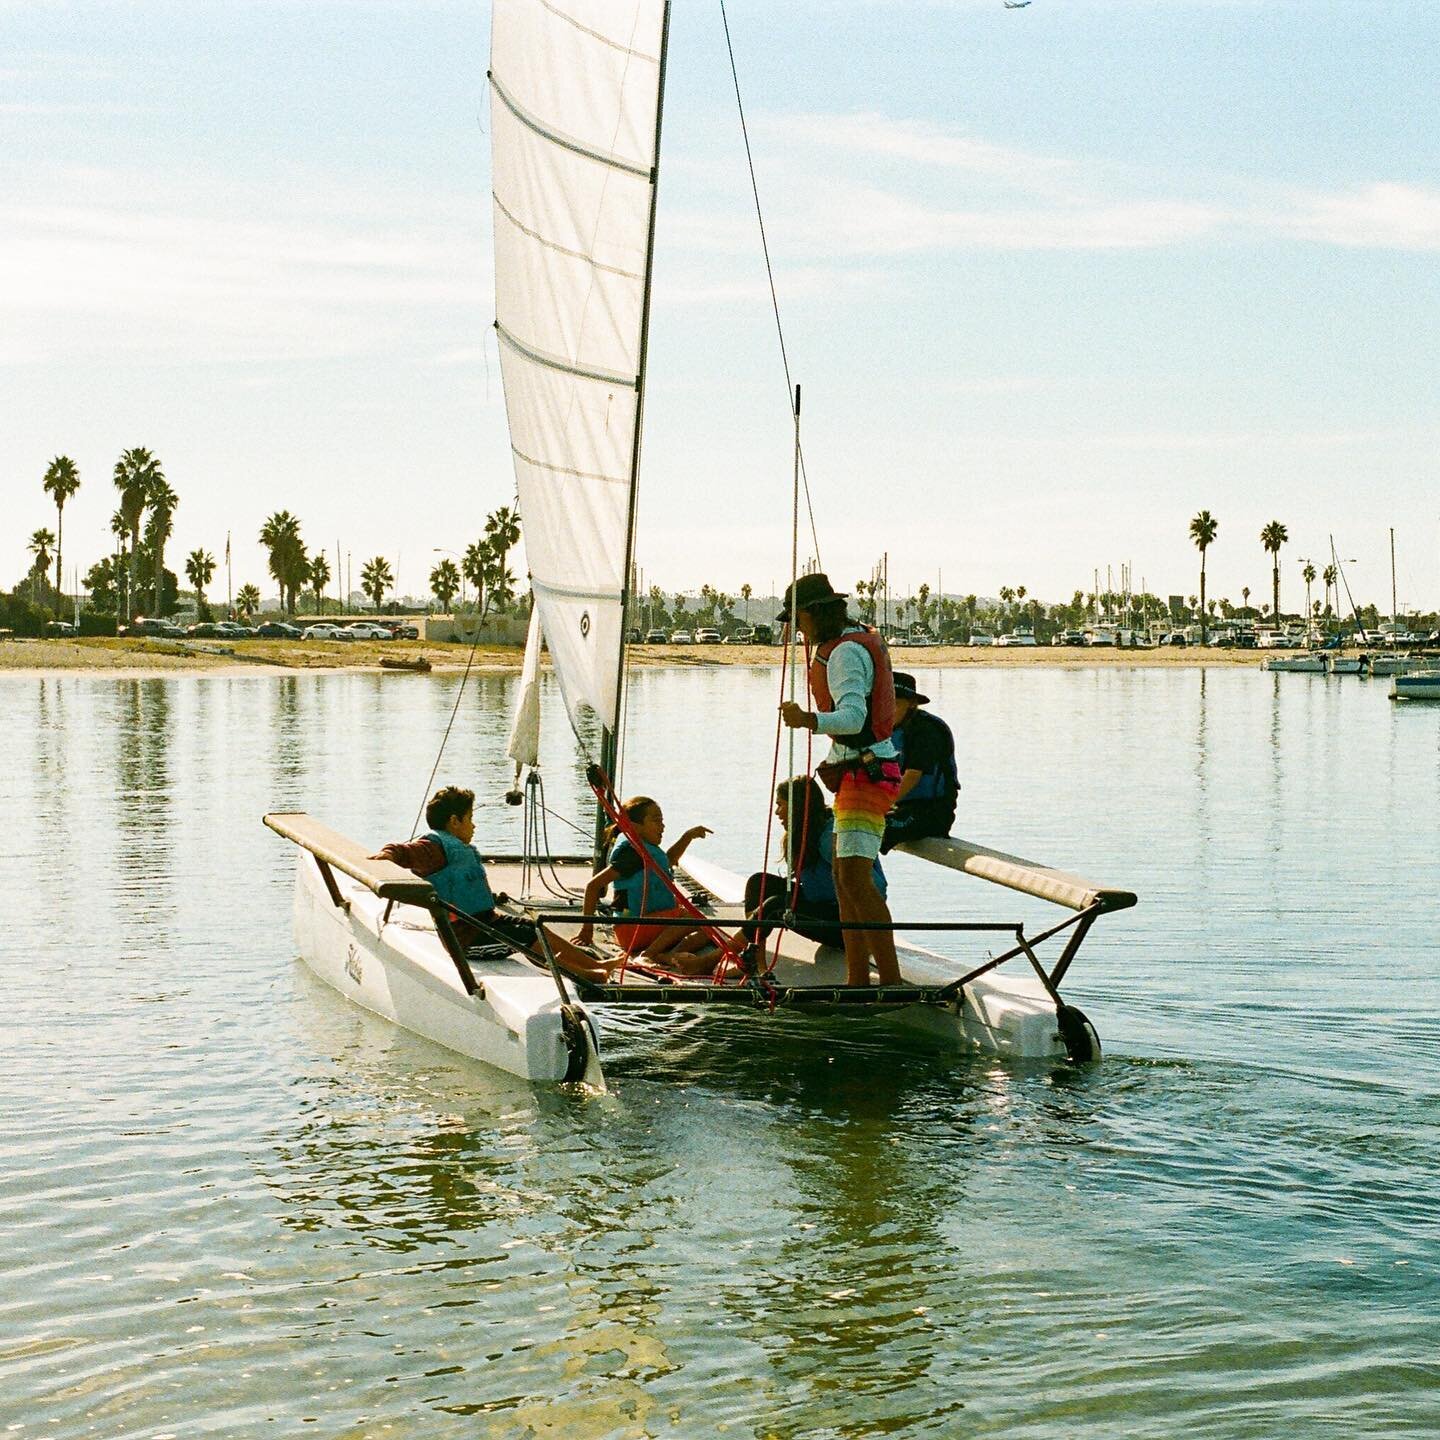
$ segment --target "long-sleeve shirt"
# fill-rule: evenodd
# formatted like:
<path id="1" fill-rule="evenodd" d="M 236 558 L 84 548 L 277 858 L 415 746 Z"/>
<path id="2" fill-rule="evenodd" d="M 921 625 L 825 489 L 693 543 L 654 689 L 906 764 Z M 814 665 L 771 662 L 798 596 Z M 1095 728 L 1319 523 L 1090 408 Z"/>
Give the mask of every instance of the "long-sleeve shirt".
<path id="1" fill-rule="evenodd" d="M 424 837 L 407 842 L 392 842 L 385 845 L 375 858 L 391 861 L 423 878 L 441 870 L 447 864 L 444 849 L 434 841 Z"/>
<path id="2" fill-rule="evenodd" d="M 874 663 L 864 645 L 857 643 L 840 643 L 832 650 L 826 662 L 826 677 L 834 708 L 830 711 L 816 711 L 816 733 L 830 736 L 856 734 L 864 728 L 875 676 Z M 856 759 L 863 752 L 832 739 L 831 761 Z M 887 739 L 868 747 L 878 759 L 893 759 L 898 752 L 891 740 Z"/>

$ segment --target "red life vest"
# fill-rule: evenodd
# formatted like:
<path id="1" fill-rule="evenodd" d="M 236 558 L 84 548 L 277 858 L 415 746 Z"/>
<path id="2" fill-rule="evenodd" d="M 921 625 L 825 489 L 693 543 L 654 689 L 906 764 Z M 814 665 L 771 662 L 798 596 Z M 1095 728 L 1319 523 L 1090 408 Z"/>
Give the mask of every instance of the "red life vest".
<path id="1" fill-rule="evenodd" d="M 893 732 L 895 700 L 893 675 L 888 650 L 881 636 L 873 628 L 863 626 L 817 646 L 809 670 L 809 684 L 812 697 L 818 709 L 827 712 L 835 708 L 828 684 L 827 661 L 838 645 L 849 642 L 861 644 L 871 657 L 874 673 L 871 692 L 867 699 L 865 725 L 858 734 L 830 736 L 832 740 L 853 749 L 859 749 L 890 738 Z"/>

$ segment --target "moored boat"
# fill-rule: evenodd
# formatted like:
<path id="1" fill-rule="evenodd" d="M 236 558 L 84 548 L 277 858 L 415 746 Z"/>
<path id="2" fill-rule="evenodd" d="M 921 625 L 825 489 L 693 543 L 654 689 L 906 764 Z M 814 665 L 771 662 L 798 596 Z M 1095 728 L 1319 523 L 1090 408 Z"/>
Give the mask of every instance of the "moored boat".
<path id="1" fill-rule="evenodd" d="M 1392 680 L 1390 695 L 1394 700 L 1440 700 L 1440 667 L 1395 676 Z"/>
<path id="2" fill-rule="evenodd" d="M 1268 671 L 1290 673 L 1325 674 L 1327 669 L 1326 657 L 1322 654 L 1310 652 L 1267 656 L 1262 663 L 1262 668 Z"/>

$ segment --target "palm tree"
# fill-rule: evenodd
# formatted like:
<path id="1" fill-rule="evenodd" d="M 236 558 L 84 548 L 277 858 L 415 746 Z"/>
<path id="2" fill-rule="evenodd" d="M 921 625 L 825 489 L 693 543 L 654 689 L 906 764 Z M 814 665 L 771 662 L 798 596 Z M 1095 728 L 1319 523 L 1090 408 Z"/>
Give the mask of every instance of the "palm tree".
<path id="1" fill-rule="evenodd" d="M 503 559 L 497 558 L 492 563 L 488 572 L 489 587 L 485 606 L 480 613 L 482 621 L 491 608 L 501 611 L 513 603 L 517 581 L 513 572 L 504 564 Z"/>
<path id="2" fill-rule="evenodd" d="M 137 571 L 140 526 L 153 486 L 164 478 L 160 463 L 147 448 L 137 447 L 123 452 L 113 471 L 113 482 L 120 495 L 119 513 L 122 517 L 129 542 L 129 556 L 126 617 L 133 618 L 133 598 L 137 588 Z"/>
<path id="3" fill-rule="evenodd" d="M 164 547 L 173 532 L 173 514 L 179 503 L 179 498 L 164 478 L 160 477 L 153 482 L 147 499 L 150 515 L 145 534 L 146 543 L 153 555 L 154 567 L 154 612 L 158 615 L 162 610 L 162 585 L 164 570 Z"/>
<path id="4" fill-rule="evenodd" d="M 1272 616 L 1278 625 L 1280 619 L 1280 567 L 1278 558 L 1281 547 L 1288 542 L 1288 530 L 1280 521 L 1272 521 L 1263 528 L 1260 535 L 1263 548 L 1272 556 L 1273 564 L 1272 574 L 1273 598 Z"/>
<path id="5" fill-rule="evenodd" d="M 262 602 L 260 593 L 256 585 L 247 583 L 236 593 L 235 600 L 236 607 L 239 612 L 248 616 L 254 616 L 259 610 Z"/>
<path id="6" fill-rule="evenodd" d="M 1201 559 L 1200 584 L 1199 592 L 1202 647 L 1206 642 L 1206 552 L 1215 539 L 1218 531 L 1218 522 L 1208 510 L 1202 510 L 1193 517 L 1189 525 L 1189 535 L 1200 551 Z"/>
<path id="7" fill-rule="evenodd" d="M 128 576 L 124 562 L 125 542 L 129 532 L 128 524 L 122 510 L 118 509 L 111 517 L 110 530 L 117 540 L 115 564 L 116 612 L 117 620 L 128 611 L 129 591 Z"/>
<path id="8" fill-rule="evenodd" d="M 503 507 L 487 516 L 485 528 L 485 535 L 498 557 L 503 559 L 519 540 L 521 533 L 519 513 L 510 507 Z"/>
<path id="9" fill-rule="evenodd" d="M 44 476 L 43 488 L 54 500 L 57 508 L 56 585 L 57 592 L 63 593 L 63 509 L 66 502 L 79 489 L 80 481 L 77 467 L 69 457 L 61 455 L 53 459 Z"/>
<path id="10" fill-rule="evenodd" d="M 382 557 L 376 556 L 366 563 L 362 570 L 362 591 L 372 599 L 376 612 L 380 611 L 385 591 L 394 585 L 394 577 L 387 561 Z"/>
<path id="11" fill-rule="evenodd" d="M 1242 589 L 1242 600 L 1247 612 L 1249 608 L 1249 596 L 1251 592 L 1250 587 L 1244 586 Z"/>
<path id="12" fill-rule="evenodd" d="M 744 605 L 744 624 L 748 627 L 748 606 L 753 594 L 752 586 L 748 582 L 742 584 L 739 590 L 740 597 Z"/>
<path id="13" fill-rule="evenodd" d="M 443 613 L 448 613 L 452 602 L 459 589 L 461 577 L 458 569 L 450 559 L 444 559 L 434 567 L 429 578 L 431 589 Z"/>
<path id="14" fill-rule="evenodd" d="M 36 587 L 39 580 L 47 579 L 52 550 L 56 544 L 56 536 L 45 527 L 34 531 L 27 546 L 35 557 L 32 566 L 32 601 L 38 602 Z"/>
<path id="15" fill-rule="evenodd" d="M 322 550 L 311 557 L 308 564 L 307 579 L 314 595 L 316 615 L 323 613 L 323 596 L 324 588 L 331 578 L 331 571 L 326 553 Z"/>
<path id="16" fill-rule="evenodd" d="M 1306 560 L 1302 572 L 1302 577 L 1306 586 L 1306 612 L 1307 618 L 1311 613 L 1311 587 L 1317 576 L 1317 571 L 1312 561 Z"/>
<path id="17" fill-rule="evenodd" d="M 483 616 L 484 610 L 483 603 L 489 577 L 493 555 L 490 541 L 480 540 L 468 545 L 462 558 L 461 568 L 462 576 L 474 586 L 476 610 Z"/>
<path id="18" fill-rule="evenodd" d="M 269 572 L 279 585 L 282 609 L 294 614 L 296 593 L 309 579 L 309 566 L 300 532 L 300 522 L 290 512 L 283 510 L 270 515 L 262 526 L 258 539 L 269 549 Z"/>
<path id="19" fill-rule="evenodd" d="M 207 607 L 203 593 L 215 574 L 216 562 L 213 556 L 202 548 L 197 548 L 188 555 L 186 562 L 186 574 L 196 593 L 198 617 L 202 620 L 206 618 Z"/>
<path id="20" fill-rule="evenodd" d="M 1327 614 L 1331 613 L 1330 593 L 1332 588 L 1338 585 L 1338 570 L 1336 565 L 1332 563 L 1324 568 L 1322 576 L 1325 587 L 1325 609 Z"/>

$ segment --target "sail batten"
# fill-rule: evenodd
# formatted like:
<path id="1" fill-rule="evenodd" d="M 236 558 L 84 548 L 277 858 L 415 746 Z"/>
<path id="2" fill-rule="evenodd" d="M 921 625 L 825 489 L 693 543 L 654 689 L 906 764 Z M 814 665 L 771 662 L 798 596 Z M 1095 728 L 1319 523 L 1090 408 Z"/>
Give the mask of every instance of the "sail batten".
<path id="1" fill-rule="evenodd" d="M 620 158 L 589 147 L 546 126 L 517 103 L 491 73 L 489 78 L 493 90 L 518 121 L 543 138 L 574 153 L 599 164 L 627 171 L 650 179 L 651 170 Z"/>
<path id="2" fill-rule="evenodd" d="M 579 364 L 544 354 L 527 345 L 511 334 L 497 320 L 495 328 L 502 341 L 526 359 L 545 368 L 562 371 L 580 378 L 587 379 L 610 385 L 633 387 L 638 385 L 637 378 L 588 369 Z"/>
<path id="3" fill-rule="evenodd" d="M 494 0 L 490 73 L 497 337 L 526 556 L 542 627 L 573 727 L 594 733 L 580 718 L 587 709 L 611 728 L 617 712 L 639 440 L 663 61 L 665 0 Z"/>

